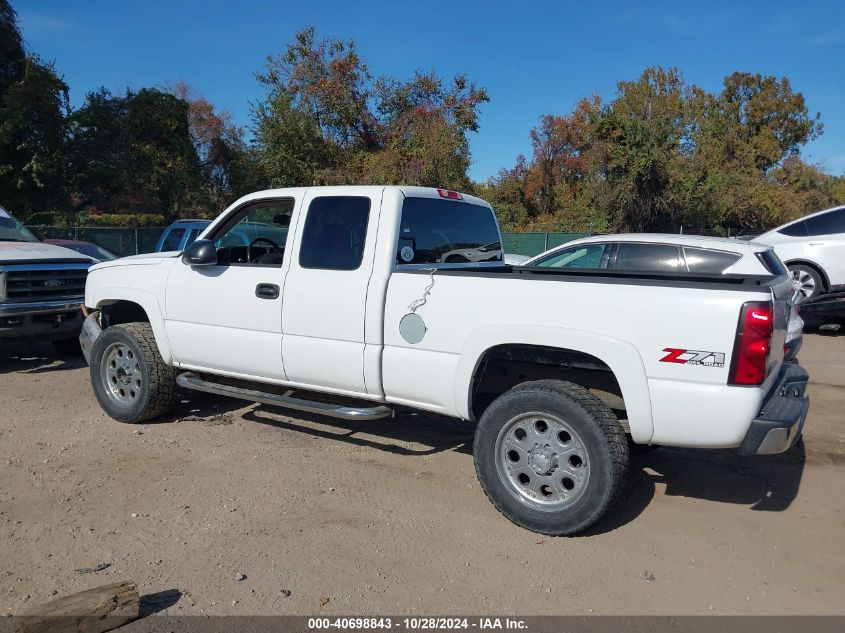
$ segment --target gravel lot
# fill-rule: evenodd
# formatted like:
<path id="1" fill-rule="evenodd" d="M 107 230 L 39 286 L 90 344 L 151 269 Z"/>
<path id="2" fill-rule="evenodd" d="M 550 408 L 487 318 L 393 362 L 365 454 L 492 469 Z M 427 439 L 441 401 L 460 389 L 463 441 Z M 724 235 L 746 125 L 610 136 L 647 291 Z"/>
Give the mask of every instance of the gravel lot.
<path id="1" fill-rule="evenodd" d="M 615 514 L 583 537 L 551 539 L 519 529 L 500 516 L 486 500 L 475 479 L 471 455 L 471 425 L 421 414 L 354 424 L 289 414 L 281 409 L 198 395 L 163 422 L 133 426 L 112 422 L 96 406 L 84 362 L 57 358 L 50 347 L 0 350 L 0 614 L 64 594 L 127 578 L 137 580 L 148 611 L 176 614 L 481 614 L 845 614 L 845 337 L 807 335 L 800 360 L 810 370 L 812 404 L 803 447 L 775 457 L 741 458 L 728 451 L 660 450 L 635 458 L 627 498 Z M 77 573 L 103 563 L 111 565 L 100 572 Z"/>

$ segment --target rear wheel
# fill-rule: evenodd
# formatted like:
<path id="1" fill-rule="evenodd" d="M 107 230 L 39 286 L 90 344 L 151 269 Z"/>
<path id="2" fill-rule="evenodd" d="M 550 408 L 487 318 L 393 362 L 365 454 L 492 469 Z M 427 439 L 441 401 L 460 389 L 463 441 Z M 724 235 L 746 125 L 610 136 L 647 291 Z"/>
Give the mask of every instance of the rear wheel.
<path id="1" fill-rule="evenodd" d="M 628 446 L 624 430 L 609 408 L 599 399 L 580 386 L 557 380 L 544 380 L 520 384 L 496 399 L 485 411 L 477 426 L 474 445 L 474 460 L 480 484 L 495 507 L 518 526 L 549 535 L 572 535 L 584 530 L 600 518 L 617 499 L 623 487 L 628 467 Z"/>
<path id="2" fill-rule="evenodd" d="M 163 361 L 157 347 L 151 326 L 147 323 L 131 323 L 108 327 L 97 339 L 92 349 L 90 367 L 91 382 L 96 398 L 103 409 L 110 417 L 121 422 L 136 423 L 163 415 L 171 408 L 177 398 L 176 371 Z"/>
<path id="3" fill-rule="evenodd" d="M 798 288 L 798 294 L 796 298 L 797 303 L 804 302 L 817 296 L 823 291 L 823 282 L 819 273 L 811 267 L 800 264 L 794 264 L 787 266 L 793 278 L 797 282 Z"/>

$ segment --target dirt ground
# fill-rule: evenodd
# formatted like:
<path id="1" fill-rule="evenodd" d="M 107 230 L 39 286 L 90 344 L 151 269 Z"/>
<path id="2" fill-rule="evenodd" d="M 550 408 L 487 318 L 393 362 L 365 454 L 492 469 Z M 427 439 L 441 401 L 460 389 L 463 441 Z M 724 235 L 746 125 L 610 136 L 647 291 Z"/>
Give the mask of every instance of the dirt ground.
<path id="1" fill-rule="evenodd" d="M 123 425 L 106 418 L 94 400 L 83 361 L 57 358 L 50 347 L 0 350 L 0 613 L 12 613 L 52 597 L 127 578 L 137 580 L 147 611 L 172 614 L 845 614 L 845 337 L 808 335 L 800 358 L 811 374 L 811 411 L 802 448 L 774 457 L 741 458 L 729 451 L 660 450 L 635 458 L 627 497 L 617 512 L 580 538 L 546 538 L 515 527 L 496 512 L 476 483 L 471 456 L 471 425 L 421 414 L 353 424 L 288 414 L 281 409 L 198 395 L 171 417 L 155 424 Z M 100 572 L 78 573 L 103 563 L 110 565 Z"/>

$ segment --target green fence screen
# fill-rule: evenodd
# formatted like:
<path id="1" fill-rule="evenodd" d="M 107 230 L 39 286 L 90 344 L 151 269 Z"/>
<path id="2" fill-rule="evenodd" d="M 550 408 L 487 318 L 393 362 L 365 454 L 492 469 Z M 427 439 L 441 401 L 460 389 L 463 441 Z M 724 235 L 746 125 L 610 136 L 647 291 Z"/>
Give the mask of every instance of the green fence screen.
<path id="1" fill-rule="evenodd" d="M 533 256 L 570 241 L 589 236 L 590 233 L 537 232 L 527 232 L 525 233 L 502 233 L 503 245 L 505 253 Z"/>
<path id="2" fill-rule="evenodd" d="M 107 249 L 119 256 L 124 256 L 152 252 L 164 228 L 81 227 L 29 226 L 41 239 L 70 239 L 91 242 Z M 588 233 L 538 232 L 529 233 L 502 233 L 505 253 L 533 256 L 572 240 L 588 236 Z"/>

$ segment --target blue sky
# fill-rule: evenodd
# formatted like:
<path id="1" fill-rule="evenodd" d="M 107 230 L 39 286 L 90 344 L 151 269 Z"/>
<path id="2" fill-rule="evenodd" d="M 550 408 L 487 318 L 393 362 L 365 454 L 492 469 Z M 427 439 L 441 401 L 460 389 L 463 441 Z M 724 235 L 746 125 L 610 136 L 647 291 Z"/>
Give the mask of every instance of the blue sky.
<path id="1" fill-rule="evenodd" d="M 586 2 L 521 0 L 517 2 L 364 1 L 286 2 L 162 0 L 13 0 L 28 48 L 54 63 L 71 88 L 71 102 L 78 106 L 87 92 L 103 86 L 113 91 L 186 81 L 245 126 L 250 120 L 250 103 L 262 95 L 253 74 L 262 68 L 266 55 L 281 52 L 299 28 L 313 23 L 320 34 L 354 39 L 373 73 L 409 77 L 415 69 L 436 69 L 443 77 L 466 71 L 470 79 L 488 89 L 492 101 L 482 107 L 480 132 L 470 136 L 473 163 L 470 175 L 482 181 L 530 150 L 528 131 L 544 113 L 567 113 L 579 97 L 596 93 L 612 98 L 617 80 L 635 78 L 648 65 L 678 66 L 688 81 L 715 92 L 726 74 L 739 70 L 788 77 L 806 99 L 811 112 L 821 112 L 825 133 L 805 148 L 804 157 L 830 173 L 845 174 L 845 1 L 697 2 Z"/>

